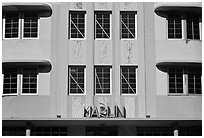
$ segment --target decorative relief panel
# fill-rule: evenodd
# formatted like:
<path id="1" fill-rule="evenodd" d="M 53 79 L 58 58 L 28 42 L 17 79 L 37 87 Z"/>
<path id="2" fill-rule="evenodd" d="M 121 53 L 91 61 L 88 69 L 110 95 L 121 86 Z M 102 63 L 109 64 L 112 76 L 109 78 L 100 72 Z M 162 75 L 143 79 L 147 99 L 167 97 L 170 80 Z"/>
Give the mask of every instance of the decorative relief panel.
<path id="1" fill-rule="evenodd" d="M 125 60 L 126 65 L 127 64 L 131 64 L 133 61 L 133 57 L 134 59 L 133 54 L 134 54 L 133 47 L 133 42 L 127 41 L 125 41 L 125 46 L 124 44 L 125 48 L 124 50 Z"/>
<path id="2" fill-rule="evenodd" d="M 85 9 L 85 7 L 84 3 L 80 2 L 74 2 L 69 4 L 72 4 L 70 5 L 70 9 Z"/>
<path id="3" fill-rule="evenodd" d="M 82 102 L 81 97 L 72 97 L 72 117 L 75 118 L 82 118 L 83 116 L 83 106 Z"/>
<path id="4" fill-rule="evenodd" d="M 125 106 L 124 104 L 126 111 L 126 118 L 135 118 L 135 98 L 133 97 L 125 97 L 125 104 L 124 102 Z"/>
<path id="5" fill-rule="evenodd" d="M 69 55 L 70 64 L 85 64 L 85 55 L 86 53 L 84 43 L 81 41 L 70 41 L 69 46 L 70 44 Z"/>
<path id="6" fill-rule="evenodd" d="M 95 46 L 95 54 L 96 64 L 111 64 L 111 63 L 112 47 L 110 41 L 96 41 Z"/>
<path id="7" fill-rule="evenodd" d="M 137 3 L 135 2 L 123 2 L 119 4 L 121 5 L 120 6 L 121 10 L 137 10 Z"/>

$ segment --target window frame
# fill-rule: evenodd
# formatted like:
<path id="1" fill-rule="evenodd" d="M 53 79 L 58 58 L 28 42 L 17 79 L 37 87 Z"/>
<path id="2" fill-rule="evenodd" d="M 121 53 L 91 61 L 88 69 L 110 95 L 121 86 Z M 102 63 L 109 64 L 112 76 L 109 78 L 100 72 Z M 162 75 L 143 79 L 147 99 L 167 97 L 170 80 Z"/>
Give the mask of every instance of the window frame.
<path id="1" fill-rule="evenodd" d="M 111 40 L 112 38 L 112 11 L 108 10 L 99 11 L 101 10 L 97 11 L 99 10 L 95 10 L 94 13 L 94 40 Z M 97 38 L 96 35 L 96 14 L 98 13 L 109 13 L 109 17 L 110 19 L 109 24 L 110 22 L 110 29 L 109 27 L 110 31 L 110 35 L 109 38 Z"/>
<path id="2" fill-rule="evenodd" d="M 183 87 L 183 92 L 181 93 L 170 93 L 169 90 L 170 90 L 169 85 L 170 81 L 169 83 L 169 69 L 171 68 L 168 68 L 167 73 L 167 84 L 168 90 L 167 88 L 168 96 L 202 96 L 202 71 L 201 73 L 201 77 L 200 75 L 201 79 L 201 94 L 199 94 L 193 93 L 195 94 L 189 93 L 188 88 L 188 84 L 189 86 L 188 81 L 188 75 L 189 75 L 188 71 L 190 68 L 181 67 L 182 71 L 182 75 Z M 172 67 L 175 68 L 177 67 Z"/>
<path id="3" fill-rule="evenodd" d="M 138 32 L 137 29 L 138 24 L 138 20 L 137 17 L 138 19 L 137 11 L 120 11 L 120 39 L 123 40 L 137 40 L 137 35 L 138 37 L 137 32 Z M 121 14 L 126 12 L 131 12 L 135 14 L 135 37 L 133 38 L 122 38 L 122 28 L 121 21 L 122 19 Z"/>
<path id="4" fill-rule="evenodd" d="M 3 14 L 3 32 L 2 30 L 3 36 L 3 40 L 15 40 L 20 39 L 21 29 L 21 22 L 20 15 L 18 12 L 18 37 L 12 38 L 14 37 L 10 38 L 7 38 L 5 37 L 6 33 L 6 27 L 5 29 L 6 23 L 6 14 L 7 13 Z"/>
<path id="5" fill-rule="evenodd" d="M 87 30 L 87 14 L 86 10 L 82 9 L 79 9 L 75 10 L 68 10 L 67 13 L 68 20 L 67 27 L 68 29 L 67 34 L 67 38 L 70 40 L 86 40 Z M 84 12 L 85 13 L 84 16 L 84 31 L 85 29 L 84 34 L 84 38 L 72 38 L 71 35 L 71 18 L 70 14 L 72 14 L 69 12 Z"/>
<path id="6" fill-rule="evenodd" d="M 68 68 L 68 90 L 67 88 L 68 92 L 68 97 L 70 95 L 71 96 L 75 96 L 86 95 L 86 66 L 84 65 L 69 65 Z M 84 69 L 84 93 L 70 93 L 70 68 L 74 67 L 72 68 L 77 67 L 85 68 Z"/>
<path id="7" fill-rule="evenodd" d="M 38 27 L 37 25 L 38 30 L 37 28 L 38 33 L 37 31 L 37 37 L 24 37 L 24 18 L 25 20 L 24 14 L 28 12 L 23 12 L 18 14 L 21 14 L 23 18 L 21 18 L 21 25 L 22 23 L 21 28 L 21 35 L 22 39 L 28 40 L 31 39 L 39 39 L 40 32 L 39 34 L 40 28 L 40 18 L 38 13 L 36 13 L 37 15 L 37 19 L 38 17 L 37 21 Z"/>
<path id="8" fill-rule="evenodd" d="M 100 95 L 98 96 L 106 95 L 104 96 L 112 95 L 112 66 L 106 65 L 95 65 L 94 68 L 94 95 Z M 110 93 L 96 93 L 96 68 L 100 68 L 99 67 L 105 68 L 109 68 L 110 72 Z"/>
<path id="9" fill-rule="evenodd" d="M 186 14 L 185 17 L 186 15 L 185 21 L 186 19 L 186 29 L 185 27 L 186 31 L 186 39 L 189 40 L 201 40 L 201 36 L 202 38 L 201 33 L 200 23 L 203 23 L 201 22 L 200 22 L 200 18 L 198 14 L 198 28 L 199 34 L 198 32 L 199 38 L 200 39 L 195 39 L 194 36 L 195 38 L 194 34 L 195 36 L 194 30 L 194 26 L 195 22 L 193 21 L 191 21 L 191 27 L 192 31 L 191 29 L 192 33 L 191 31 L 192 35 L 193 38 L 188 38 L 188 22 L 187 22 L 189 17 L 190 18 L 192 19 L 193 18 L 195 14 Z"/>
<path id="10" fill-rule="evenodd" d="M 127 66 L 121 65 L 120 68 L 120 95 L 126 96 L 130 95 L 128 96 L 138 95 L 138 66 Z M 135 70 L 135 74 L 136 86 L 135 90 L 136 90 L 134 94 L 130 93 L 131 94 L 127 93 L 123 94 L 122 91 L 122 68 L 134 68 Z"/>

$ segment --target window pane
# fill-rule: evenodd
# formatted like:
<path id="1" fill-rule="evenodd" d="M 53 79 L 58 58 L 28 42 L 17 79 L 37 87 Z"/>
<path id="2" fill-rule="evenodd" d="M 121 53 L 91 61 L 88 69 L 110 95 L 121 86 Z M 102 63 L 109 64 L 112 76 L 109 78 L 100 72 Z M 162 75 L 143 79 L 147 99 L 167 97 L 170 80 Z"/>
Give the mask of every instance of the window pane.
<path id="1" fill-rule="evenodd" d="M 168 18 L 168 38 L 182 38 L 182 31 L 181 16 L 179 15 L 169 15 Z"/>
<path id="2" fill-rule="evenodd" d="M 5 16 L 5 38 L 18 38 L 19 24 L 19 14 L 17 13 L 7 13 Z"/>
<path id="3" fill-rule="evenodd" d="M 3 90 L 3 94 L 17 94 L 17 70 L 15 69 L 4 69 L 4 79 Z"/>
<path id="4" fill-rule="evenodd" d="M 38 17 L 37 13 L 24 13 L 24 28 L 23 37 L 28 38 L 35 38 L 39 36 L 37 36 L 38 32 Z"/>

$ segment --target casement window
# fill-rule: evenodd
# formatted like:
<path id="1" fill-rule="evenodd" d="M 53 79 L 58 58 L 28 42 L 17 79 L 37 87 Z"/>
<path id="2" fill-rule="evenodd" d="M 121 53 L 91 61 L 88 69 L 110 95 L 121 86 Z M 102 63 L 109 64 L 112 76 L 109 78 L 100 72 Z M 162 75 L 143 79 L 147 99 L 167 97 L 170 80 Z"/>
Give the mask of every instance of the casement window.
<path id="1" fill-rule="evenodd" d="M 95 94 L 98 95 L 104 95 L 111 94 L 111 82 L 112 84 L 111 75 L 111 67 L 107 66 L 98 66 L 96 67 L 95 68 Z"/>
<path id="2" fill-rule="evenodd" d="M 182 37 L 182 22 L 181 22 L 182 20 L 181 15 L 177 14 L 179 15 L 169 15 L 168 18 L 168 38 L 171 39 L 181 39 Z"/>
<path id="3" fill-rule="evenodd" d="M 23 79 L 22 84 L 22 94 L 37 94 L 37 81 L 38 79 L 37 70 L 30 69 L 26 69 L 26 71 L 24 68 L 22 78 Z"/>
<path id="4" fill-rule="evenodd" d="M 85 82 L 85 66 L 70 66 L 69 69 L 69 83 L 68 81 L 69 85 L 68 83 L 69 88 L 68 93 L 69 91 L 69 95 L 80 94 L 85 94 L 85 85 L 86 87 Z"/>
<path id="5" fill-rule="evenodd" d="M 86 34 L 85 33 L 86 29 L 85 31 L 86 14 L 86 11 L 69 11 L 69 26 L 70 24 L 69 31 L 69 38 L 72 39 L 72 38 L 77 39 L 84 39 Z"/>
<path id="6" fill-rule="evenodd" d="M 120 12 L 120 16 L 121 26 L 120 24 L 121 32 L 121 39 L 135 39 L 137 36 L 137 12 L 135 11 L 122 11 Z"/>
<path id="7" fill-rule="evenodd" d="M 202 93 L 201 84 L 201 75 L 202 77 L 201 69 L 187 68 L 171 68 L 168 70 L 169 82 L 169 94 L 200 94 Z"/>
<path id="8" fill-rule="evenodd" d="M 110 11 L 95 11 L 95 38 L 98 39 L 110 39 L 111 37 L 111 16 L 112 12 Z"/>
<path id="9" fill-rule="evenodd" d="M 38 31 L 39 33 L 38 28 L 39 30 L 38 23 L 38 14 L 36 13 L 26 13 L 22 14 L 24 15 L 22 22 L 23 20 L 23 38 L 38 38 Z"/>
<path id="10" fill-rule="evenodd" d="M 38 13 L 5 13 L 3 16 L 3 38 L 6 39 L 21 39 L 19 38 L 28 39 L 34 39 L 39 38 L 39 20 Z"/>
<path id="11" fill-rule="evenodd" d="M 4 73 L 3 77 L 4 75 L 3 84 L 3 94 L 10 95 L 17 95 L 18 91 L 18 83 L 17 85 L 18 80 L 17 69 L 6 69 L 5 68 Z"/>
<path id="12" fill-rule="evenodd" d="M 19 14 L 17 13 L 7 13 L 4 15 L 3 26 L 4 24 L 4 28 L 3 32 L 4 30 L 3 37 L 6 38 L 19 38 L 20 28 L 19 30 L 20 26 L 20 21 Z"/>
<path id="13" fill-rule="evenodd" d="M 168 39 L 188 39 L 201 40 L 200 35 L 201 37 L 201 21 L 199 16 L 198 15 L 190 14 L 182 14 L 177 13 L 173 14 L 169 14 L 167 18 L 168 22 Z"/>
<path id="14" fill-rule="evenodd" d="M 136 94 L 137 90 L 136 92 L 137 82 L 137 68 L 135 67 L 131 67 L 125 66 L 127 67 L 121 67 L 121 94 Z"/>
<path id="15" fill-rule="evenodd" d="M 37 69 L 23 69 L 9 68 L 5 68 L 7 69 L 3 69 L 4 78 L 3 91 L 3 95 L 17 95 L 21 93 L 23 95 L 34 95 L 38 94 L 37 92 L 38 88 L 38 84 L 37 86 L 38 80 L 38 74 Z"/>
<path id="16" fill-rule="evenodd" d="M 187 17 L 187 39 L 200 39 L 199 28 L 199 16 L 194 15 L 190 15 L 188 16 Z"/>

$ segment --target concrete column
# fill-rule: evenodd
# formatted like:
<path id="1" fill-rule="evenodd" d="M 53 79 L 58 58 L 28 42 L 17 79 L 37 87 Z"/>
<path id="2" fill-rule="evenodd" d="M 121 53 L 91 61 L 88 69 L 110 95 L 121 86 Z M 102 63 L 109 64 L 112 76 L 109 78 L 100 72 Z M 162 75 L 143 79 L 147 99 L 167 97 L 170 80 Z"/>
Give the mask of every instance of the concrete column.
<path id="1" fill-rule="evenodd" d="M 31 136 L 31 132 L 30 128 L 27 128 L 26 131 L 26 136 Z"/>
<path id="2" fill-rule="evenodd" d="M 174 132 L 174 136 L 178 136 L 178 129 L 175 129 Z"/>

